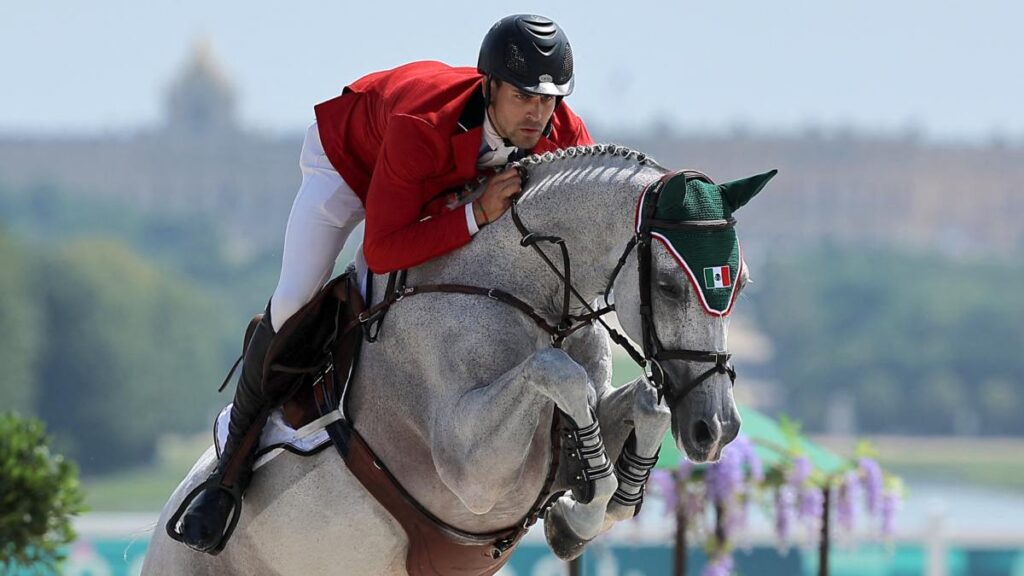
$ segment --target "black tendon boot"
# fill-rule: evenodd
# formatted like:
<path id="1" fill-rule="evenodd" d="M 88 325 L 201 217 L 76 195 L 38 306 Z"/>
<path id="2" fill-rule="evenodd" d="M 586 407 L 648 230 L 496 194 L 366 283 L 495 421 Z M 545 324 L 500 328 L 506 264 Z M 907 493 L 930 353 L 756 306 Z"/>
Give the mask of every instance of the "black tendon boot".
<path id="1" fill-rule="evenodd" d="M 216 468 L 184 513 L 180 525 L 180 535 L 170 534 L 195 550 L 215 554 L 222 550 L 238 519 L 242 496 L 251 478 L 253 459 L 263 427 L 276 399 L 267 397 L 262 381 L 264 361 L 274 334 L 268 307 L 267 311 L 255 327 L 244 354 L 243 363 L 231 410 L 228 436 Z M 177 530 L 168 523 L 168 531 Z"/>

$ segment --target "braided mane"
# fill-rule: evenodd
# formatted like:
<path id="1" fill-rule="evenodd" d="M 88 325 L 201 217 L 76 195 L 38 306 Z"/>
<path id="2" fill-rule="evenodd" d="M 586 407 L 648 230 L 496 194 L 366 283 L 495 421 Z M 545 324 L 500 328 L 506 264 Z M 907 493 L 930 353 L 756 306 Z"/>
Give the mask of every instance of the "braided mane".
<path id="1" fill-rule="evenodd" d="M 519 161 L 512 163 L 511 167 L 520 166 L 527 167 L 552 163 L 560 160 L 604 155 L 611 156 L 618 156 L 629 159 L 633 159 L 642 165 L 662 168 L 654 159 L 643 153 L 624 146 L 613 144 L 595 144 L 587 146 L 576 146 L 524 157 Z"/>

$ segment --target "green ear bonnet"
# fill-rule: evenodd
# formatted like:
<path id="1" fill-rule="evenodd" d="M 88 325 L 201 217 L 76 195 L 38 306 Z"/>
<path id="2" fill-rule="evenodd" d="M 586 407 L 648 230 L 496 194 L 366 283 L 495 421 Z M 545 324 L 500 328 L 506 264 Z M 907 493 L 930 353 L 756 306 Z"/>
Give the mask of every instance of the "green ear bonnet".
<path id="1" fill-rule="evenodd" d="M 648 226 L 651 236 L 658 239 L 672 255 L 686 273 L 699 298 L 706 313 L 716 316 L 725 316 L 729 314 L 736 295 L 736 288 L 743 264 L 741 247 L 734 229 L 733 213 L 758 193 L 777 172 L 773 170 L 766 173 L 722 184 L 715 184 L 705 175 L 692 171 L 682 171 L 663 178 L 646 189 L 640 198 L 636 220 L 636 232 L 641 232 L 643 214 L 649 213 L 650 202 L 657 202 Z M 659 194 L 650 194 L 656 185 L 661 187 Z"/>

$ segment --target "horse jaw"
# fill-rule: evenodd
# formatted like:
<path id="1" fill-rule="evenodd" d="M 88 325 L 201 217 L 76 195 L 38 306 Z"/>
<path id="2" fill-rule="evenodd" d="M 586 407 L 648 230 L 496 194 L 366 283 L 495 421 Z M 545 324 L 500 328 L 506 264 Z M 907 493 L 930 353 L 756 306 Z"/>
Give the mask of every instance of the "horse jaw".
<path id="1" fill-rule="evenodd" d="M 677 447 L 693 463 L 717 462 L 720 458 L 723 448 L 736 438 L 742 423 L 732 395 L 731 383 L 727 375 L 716 374 L 684 397 L 675 401 L 672 410 L 671 430 Z"/>

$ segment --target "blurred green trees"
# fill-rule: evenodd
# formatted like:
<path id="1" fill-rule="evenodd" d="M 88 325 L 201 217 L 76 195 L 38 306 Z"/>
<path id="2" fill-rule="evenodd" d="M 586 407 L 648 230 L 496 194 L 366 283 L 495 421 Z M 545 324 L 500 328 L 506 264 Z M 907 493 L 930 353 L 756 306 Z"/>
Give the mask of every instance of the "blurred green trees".
<path id="1" fill-rule="evenodd" d="M 41 302 L 34 296 L 32 284 L 32 263 L 27 252 L 8 234 L 0 227 L 0 366 L 3 372 L 0 376 L 0 407 L 27 412 L 32 410 L 35 398 L 35 379 L 34 368 L 39 347 L 41 318 L 39 312 Z"/>
<path id="2" fill-rule="evenodd" d="M 0 382 L 0 405 L 38 415 L 47 422 L 60 447 L 79 462 L 85 472 L 98 472 L 145 461 L 151 456 L 158 435 L 169 432 L 194 432 L 210 421 L 215 409 L 213 392 L 225 364 L 225 326 L 210 298 L 181 277 L 161 271 L 122 243 L 113 240 L 85 239 L 70 241 L 54 251 L 18 245 L 5 235 L 0 237 L 0 356 L 4 372 Z"/>
<path id="3" fill-rule="evenodd" d="M 73 540 L 75 535 L 70 523 L 71 516 L 81 512 L 83 495 L 80 489 L 75 466 L 60 455 L 50 452 L 43 424 L 37 420 L 18 417 L 13 412 L 0 413 L 0 571 L 6 572 L 20 567 L 43 566 L 55 571 L 63 553 L 62 548 Z"/>
<path id="4" fill-rule="evenodd" d="M 46 420 L 86 471 L 103 471 L 128 463 L 144 462 L 151 455 L 158 435 L 169 432 L 193 432 L 211 421 L 210 401 L 223 365 L 217 343 L 223 330 L 211 300 L 181 279 L 163 273 L 122 244 L 111 240 L 76 240 L 39 263 L 37 295 L 42 302 L 45 340 L 36 372 L 36 412 Z"/>
<path id="5" fill-rule="evenodd" d="M 43 417 L 59 445 L 90 475 L 145 462 L 152 456 L 159 434 L 202 431 L 230 397 L 213 392 L 238 352 L 242 333 L 251 314 L 261 311 L 274 287 L 280 261 L 278 252 L 240 261 L 226 255 L 215 222 L 195 215 L 142 215 L 109 202 L 74 196 L 44 185 L 12 192 L 0 186 L 0 406 Z M 785 394 L 780 404 L 810 430 L 822 430 L 826 405 L 844 397 L 854 403 L 861 432 L 1024 434 L 1024 296 L 1015 287 L 1024 284 L 1024 265 L 1005 262 L 969 262 L 876 249 L 827 248 L 754 263 L 756 281 L 746 293 L 758 326 L 771 340 L 775 353 L 768 369 Z"/>
<path id="6" fill-rule="evenodd" d="M 4 371 L 0 384 L 0 407 L 18 409 L 45 419 L 58 445 L 77 461 L 85 474 L 94 474 L 147 462 L 153 456 L 157 437 L 166 433 L 193 433 L 209 426 L 215 413 L 231 398 L 214 392 L 238 351 L 247 318 L 263 309 L 275 279 L 278 257 L 261 258 L 258 263 L 234 263 L 224 255 L 216 228 L 208 220 L 165 215 L 145 216 L 109 202 L 71 195 L 44 185 L 21 190 L 5 189 L 0 181 L 0 361 Z"/>
<path id="7" fill-rule="evenodd" d="M 913 255 L 892 250 L 827 248 L 762 263 L 751 296 L 760 327 L 774 344 L 773 375 L 785 393 L 784 408 L 814 430 L 822 430 L 826 413 L 823 407 L 842 390 L 854 403 L 861 432 L 945 434 L 1024 434 L 1024 421 L 1018 417 L 1024 407 L 1024 291 L 1024 264 L 1003 262 L 957 261 L 933 255 Z"/>

